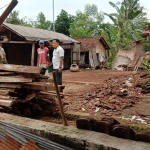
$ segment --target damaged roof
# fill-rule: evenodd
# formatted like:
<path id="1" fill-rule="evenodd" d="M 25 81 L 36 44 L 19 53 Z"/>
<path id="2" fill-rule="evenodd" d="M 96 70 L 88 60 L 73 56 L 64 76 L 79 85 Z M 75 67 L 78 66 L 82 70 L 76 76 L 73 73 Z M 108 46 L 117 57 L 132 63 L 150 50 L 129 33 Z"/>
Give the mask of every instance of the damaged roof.
<path id="1" fill-rule="evenodd" d="M 41 29 L 29 27 L 18 25 L 11 24 L 7 23 L 3 23 L 2 27 L 0 28 L 5 28 L 11 31 L 19 36 L 23 37 L 26 41 L 40 41 L 38 40 L 42 39 L 46 41 L 51 41 L 51 40 L 56 38 L 60 40 L 61 42 L 66 43 L 77 43 L 79 42 L 63 34 L 57 32 Z"/>
<path id="2" fill-rule="evenodd" d="M 81 47 L 80 52 L 86 52 L 90 50 L 92 46 L 96 44 L 98 41 L 101 42 L 105 49 L 108 50 L 110 49 L 109 45 L 107 43 L 104 38 L 99 36 L 94 36 L 96 37 L 90 37 L 80 38 L 76 38 L 77 41 L 81 43 Z"/>
<path id="3" fill-rule="evenodd" d="M 142 33 L 143 34 L 150 35 L 150 24 L 148 24 L 146 28 Z"/>

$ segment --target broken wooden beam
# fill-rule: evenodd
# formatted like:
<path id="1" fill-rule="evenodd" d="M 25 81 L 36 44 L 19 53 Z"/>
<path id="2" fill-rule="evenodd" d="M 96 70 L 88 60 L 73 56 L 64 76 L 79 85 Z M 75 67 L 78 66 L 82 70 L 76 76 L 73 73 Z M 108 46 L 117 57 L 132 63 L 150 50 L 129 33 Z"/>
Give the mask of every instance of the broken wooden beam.
<path id="1" fill-rule="evenodd" d="M 14 72 L 27 73 L 40 74 L 41 70 L 41 68 L 36 66 L 29 66 L 19 65 L 5 64 L 0 64 L 0 70 L 10 71 Z"/>

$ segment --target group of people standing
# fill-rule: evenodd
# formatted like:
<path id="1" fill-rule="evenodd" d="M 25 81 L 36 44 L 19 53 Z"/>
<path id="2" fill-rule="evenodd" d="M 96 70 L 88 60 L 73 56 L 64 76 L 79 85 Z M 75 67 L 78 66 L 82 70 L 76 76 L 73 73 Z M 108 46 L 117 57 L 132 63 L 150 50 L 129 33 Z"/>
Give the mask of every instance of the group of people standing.
<path id="1" fill-rule="evenodd" d="M 52 66 L 48 65 L 50 64 L 49 57 L 49 49 L 46 47 L 45 46 L 44 40 L 40 40 L 39 43 L 39 48 L 37 50 L 37 66 L 43 68 L 45 68 L 47 73 L 48 73 L 48 71 L 49 67 L 53 67 L 53 71 L 57 72 L 56 73 L 56 77 L 58 85 L 62 85 L 62 73 L 63 65 L 64 53 L 64 49 L 59 45 L 60 43 L 59 39 L 53 39 L 52 42 L 52 47 L 54 48 L 53 53 L 52 62 Z M 6 54 L 3 48 L 2 47 L 3 43 L 4 42 L 0 41 L 0 64 L 7 64 Z"/>
<path id="2" fill-rule="evenodd" d="M 60 46 L 60 42 L 59 39 L 53 39 L 52 42 L 52 47 L 55 49 L 53 50 L 52 65 L 53 69 L 56 73 L 57 84 L 60 85 L 62 85 L 62 73 L 63 65 L 64 53 L 64 49 Z M 47 47 L 45 47 L 44 42 L 45 41 L 41 40 L 39 42 L 39 48 L 37 50 L 38 57 L 37 60 L 37 66 L 44 68 L 46 68 L 46 72 L 47 72 L 49 67 L 50 67 L 49 64 L 49 51 Z"/>

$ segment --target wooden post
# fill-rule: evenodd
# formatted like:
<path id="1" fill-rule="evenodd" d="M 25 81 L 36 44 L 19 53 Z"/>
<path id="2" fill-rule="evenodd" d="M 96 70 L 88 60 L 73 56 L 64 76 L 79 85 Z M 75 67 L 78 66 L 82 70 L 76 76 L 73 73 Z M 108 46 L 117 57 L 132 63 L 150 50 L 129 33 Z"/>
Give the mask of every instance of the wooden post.
<path id="1" fill-rule="evenodd" d="M 57 98 L 58 98 L 59 107 L 61 114 L 62 119 L 64 126 L 68 126 L 64 113 L 62 104 L 61 99 L 58 88 L 57 80 L 56 79 L 56 74 L 54 70 L 53 73 L 53 77 L 54 85 L 56 89 Z"/>
<path id="2" fill-rule="evenodd" d="M 0 18 L 0 27 L 1 25 L 7 17 L 18 3 L 18 1 L 16 0 L 12 0 L 10 4 L 9 5 L 1 15 Z"/>
<path id="3" fill-rule="evenodd" d="M 35 49 L 35 43 L 32 43 L 32 48 L 31 61 L 31 66 L 34 66 L 34 61 Z"/>

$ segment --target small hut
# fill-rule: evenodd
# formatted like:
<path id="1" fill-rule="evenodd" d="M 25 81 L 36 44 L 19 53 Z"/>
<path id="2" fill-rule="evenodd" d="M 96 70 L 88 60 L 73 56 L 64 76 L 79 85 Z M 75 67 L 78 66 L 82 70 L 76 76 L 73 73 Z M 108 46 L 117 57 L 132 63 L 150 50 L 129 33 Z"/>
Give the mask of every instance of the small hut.
<path id="1" fill-rule="evenodd" d="M 88 64 L 94 68 L 99 67 L 101 67 L 102 62 L 105 62 L 107 59 L 108 55 L 108 51 L 110 48 L 109 46 L 103 37 L 100 37 L 96 36 L 98 37 L 94 37 L 78 38 L 74 39 L 81 43 L 80 50 L 80 64 Z"/>

